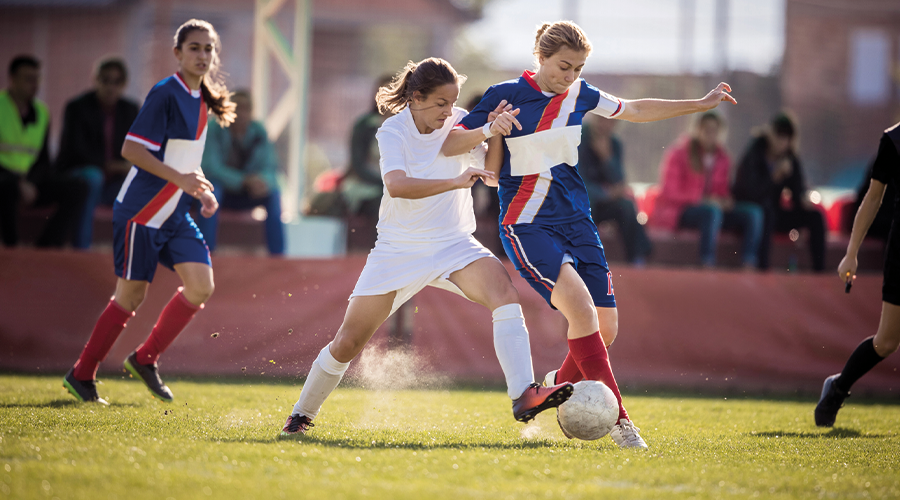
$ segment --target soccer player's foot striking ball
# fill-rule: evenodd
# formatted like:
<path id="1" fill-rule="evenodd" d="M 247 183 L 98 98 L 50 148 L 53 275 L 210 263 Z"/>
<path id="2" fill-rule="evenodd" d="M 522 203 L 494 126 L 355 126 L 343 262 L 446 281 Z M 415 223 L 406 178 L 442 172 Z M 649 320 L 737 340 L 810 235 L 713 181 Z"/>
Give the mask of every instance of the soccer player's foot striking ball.
<path id="1" fill-rule="evenodd" d="M 629 420 L 623 418 L 613 428 L 610 435 L 615 443 L 621 448 L 649 449 L 647 445 L 639 434 L 640 430 Z"/>
<path id="2" fill-rule="evenodd" d="M 158 399 L 164 402 L 172 402 L 174 398 L 173 394 L 169 388 L 163 383 L 158 374 L 158 367 L 156 363 L 146 365 L 138 363 L 136 359 L 136 352 L 132 352 L 124 362 L 124 367 L 136 378 L 143 381 L 153 396 Z"/>
<path id="3" fill-rule="evenodd" d="M 558 370 L 554 370 L 547 373 L 543 381 L 542 385 L 546 387 L 550 387 L 551 386 L 556 385 L 556 377 Z"/>
<path id="4" fill-rule="evenodd" d="M 305 434 L 309 428 L 314 427 L 314 425 L 308 417 L 304 415 L 296 414 L 288 417 L 285 424 L 284 428 L 282 429 L 281 436 L 293 436 Z"/>
<path id="5" fill-rule="evenodd" d="M 838 411 L 843 405 L 844 401 L 851 393 L 842 391 L 833 383 L 841 374 L 835 374 L 825 379 L 820 399 L 814 411 L 815 424 L 820 427 L 831 427 L 834 425 Z"/>
<path id="6" fill-rule="evenodd" d="M 98 396 L 95 380 L 81 381 L 74 378 L 74 368 L 68 372 L 64 378 L 63 385 L 68 391 L 80 401 L 85 402 L 93 402 L 108 405 L 108 402 Z"/>
<path id="7" fill-rule="evenodd" d="M 519 398 L 512 403 L 514 418 L 518 421 L 526 423 L 533 419 L 539 413 L 547 409 L 557 407 L 569 399 L 572 395 L 574 391 L 574 386 L 570 383 L 559 384 L 548 387 L 544 387 L 536 383 L 532 383 Z"/>

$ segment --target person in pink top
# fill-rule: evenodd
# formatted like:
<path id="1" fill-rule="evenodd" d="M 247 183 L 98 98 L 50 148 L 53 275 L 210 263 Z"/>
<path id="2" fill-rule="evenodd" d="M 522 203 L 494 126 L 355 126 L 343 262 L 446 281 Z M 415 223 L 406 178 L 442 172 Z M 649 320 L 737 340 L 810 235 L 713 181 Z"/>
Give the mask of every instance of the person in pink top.
<path id="1" fill-rule="evenodd" d="M 715 265 L 718 236 L 722 228 L 739 230 L 743 234 L 742 261 L 745 267 L 755 267 L 763 228 L 763 211 L 757 204 L 743 202 L 735 203 L 729 189 L 730 156 L 721 144 L 720 137 L 724 124 L 721 116 L 713 112 L 707 112 L 701 116 L 689 135 L 676 141 L 668 150 L 661 163 L 661 190 L 650 222 L 654 226 L 671 230 L 682 228 L 694 228 L 700 230 L 700 259 L 703 266 L 711 267 Z"/>

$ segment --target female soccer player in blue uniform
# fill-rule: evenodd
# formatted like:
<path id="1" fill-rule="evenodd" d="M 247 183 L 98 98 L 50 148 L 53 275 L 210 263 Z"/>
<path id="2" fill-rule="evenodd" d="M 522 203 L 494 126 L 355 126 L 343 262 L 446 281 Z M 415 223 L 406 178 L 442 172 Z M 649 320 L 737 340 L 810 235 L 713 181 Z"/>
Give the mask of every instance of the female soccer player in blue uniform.
<path id="1" fill-rule="evenodd" d="M 900 343 L 900 227 L 899 206 L 894 199 L 894 213 L 885 256 L 882 295 L 882 313 L 876 334 L 860 343 L 848 359 L 842 371 L 825 379 L 820 399 L 814 412 L 816 426 L 829 427 L 833 426 L 839 411 L 853 384 L 884 359 L 898 350 Z M 876 159 L 873 165 L 869 188 L 856 214 L 847 251 L 838 268 L 839 278 L 849 286 L 856 277 L 858 250 L 881 205 L 887 183 L 900 183 L 900 122 L 885 130 L 881 139 Z"/>
<path id="2" fill-rule="evenodd" d="M 620 404 L 619 420 L 610 435 L 620 447 L 647 448 L 626 412 L 609 363 L 607 349 L 617 334 L 618 320 L 612 280 L 596 227 L 591 219 L 588 195 L 577 170 L 582 118 L 588 111 L 604 117 L 639 122 L 650 122 L 715 108 L 722 101 L 737 102 L 727 93 L 731 88 L 723 82 L 702 99 L 675 101 L 653 99 L 625 100 L 606 94 L 579 78 L 592 46 L 581 29 L 573 23 L 563 21 L 539 27 L 534 51 L 537 61 L 536 72 L 526 71 L 518 78 L 489 87 L 480 104 L 449 135 L 441 151 L 448 156 L 465 153 L 491 135 L 484 127 L 488 113 L 499 106 L 516 107 L 519 115 L 501 114 L 496 121 L 510 124 L 504 131 L 504 160 L 499 172 L 500 215 L 501 237 L 507 254 L 521 274 L 552 308 L 560 310 L 568 321 L 569 354 L 559 370 L 548 374 L 548 383 L 575 382 L 583 378 L 602 381 L 615 393 Z"/>
<path id="3" fill-rule="evenodd" d="M 202 235 L 188 212 L 193 198 L 199 199 L 202 205 L 201 214 L 209 218 L 218 208 L 211 184 L 203 175 L 200 165 L 205 143 L 209 110 L 225 126 L 234 119 L 234 106 L 229 99 L 227 89 L 215 77 L 218 64 L 219 38 L 211 23 L 195 19 L 182 24 L 175 36 L 174 54 L 179 64 L 178 72 L 155 85 L 148 95 L 126 138 L 121 155 L 134 164 L 116 199 L 113 216 L 115 273 L 118 277 L 115 294 L 98 320 L 86 345 L 74 367 L 64 378 L 64 386 L 80 401 L 107 403 L 97 395 L 95 380 L 97 368 L 143 300 L 159 262 L 177 273 L 184 283 L 163 310 L 148 339 L 126 358 L 124 368 L 146 384 L 152 395 L 163 401 L 171 402 L 174 396 L 158 375 L 157 360 L 212 294 L 214 287 L 210 256 Z"/>

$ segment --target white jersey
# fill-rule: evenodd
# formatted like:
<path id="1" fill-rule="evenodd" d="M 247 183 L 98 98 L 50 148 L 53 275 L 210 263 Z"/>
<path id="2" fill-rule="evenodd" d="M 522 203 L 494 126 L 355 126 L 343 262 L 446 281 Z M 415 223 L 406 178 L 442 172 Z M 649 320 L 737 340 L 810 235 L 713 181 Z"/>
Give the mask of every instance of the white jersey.
<path id="1" fill-rule="evenodd" d="M 484 168 L 486 149 L 483 144 L 469 153 L 447 158 L 440 151 L 445 139 L 456 124 L 468 114 L 464 109 L 453 108 L 452 115 L 445 122 L 442 128 L 427 134 L 419 134 L 408 107 L 398 114 L 387 119 L 379 129 L 376 135 L 380 152 L 381 177 L 394 170 L 402 170 L 409 178 L 426 179 L 449 179 L 458 176 L 468 167 Z M 380 208 L 377 228 L 379 241 L 389 243 L 413 243 L 444 242 L 464 238 L 472 234 L 476 228 L 471 191 L 467 189 L 456 189 L 422 199 L 410 199 L 392 198 L 385 187 Z"/>

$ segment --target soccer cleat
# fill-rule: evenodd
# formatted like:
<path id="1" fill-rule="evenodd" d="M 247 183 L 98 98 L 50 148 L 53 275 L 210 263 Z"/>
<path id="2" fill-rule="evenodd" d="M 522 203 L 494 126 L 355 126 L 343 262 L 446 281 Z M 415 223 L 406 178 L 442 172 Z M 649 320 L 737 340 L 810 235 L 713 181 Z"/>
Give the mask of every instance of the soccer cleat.
<path id="1" fill-rule="evenodd" d="M 648 449 L 647 445 L 639 435 L 640 429 L 635 426 L 631 421 L 623 418 L 613 428 L 610 435 L 616 444 L 621 448 L 627 448 Z"/>
<path id="2" fill-rule="evenodd" d="M 548 387 L 556 385 L 556 377 L 558 370 L 554 370 L 547 373 L 544 379 L 542 384 L 544 387 Z"/>
<path id="3" fill-rule="evenodd" d="M 173 394 L 169 388 L 163 383 L 159 376 L 157 363 L 146 365 L 138 363 L 136 359 L 136 352 L 132 352 L 124 362 L 124 367 L 136 378 L 143 381 L 153 396 L 158 399 L 164 402 L 172 402 L 174 398 Z"/>
<path id="4" fill-rule="evenodd" d="M 294 414 L 287 418 L 284 428 L 282 429 L 281 436 L 290 436 L 300 434 L 305 434 L 309 428 L 314 427 L 314 425 L 309 418 L 304 415 Z"/>
<path id="5" fill-rule="evenodd" d="M 825 379 L 820 399 L 814 411 L 815 424 L 820 427 L 831 427 L 834 425 L 838 411 L 843 405 L 844 400 L 850 396 L 850 392 L 843 392 L 833 383 L 841 374 L 835 374 Z"/>
<path id="6" fill-rule="evenodd" d="M 556 385 L 549 387 L 544 387 L 536 383 L 532 383 L 519 398 L 513 401 L 512 406 L 515 420 L 526 423 L 533 419 L 536 415 L 545 410 L 550 408 L 557 407 L 569 399 L 574 391 L 574 387 L 571 383 L 567 383 Z"/>
<path id="7" fill-rule="evenodd" d="M 93 402 L 108 405 L 108 402 L 98 396 L 95 380 L 81 381 L 74 378 L 74 368 L 68 372 L 64 378 L 63 385 L 68 391 L 80 401 L 85 402 Z"/>

